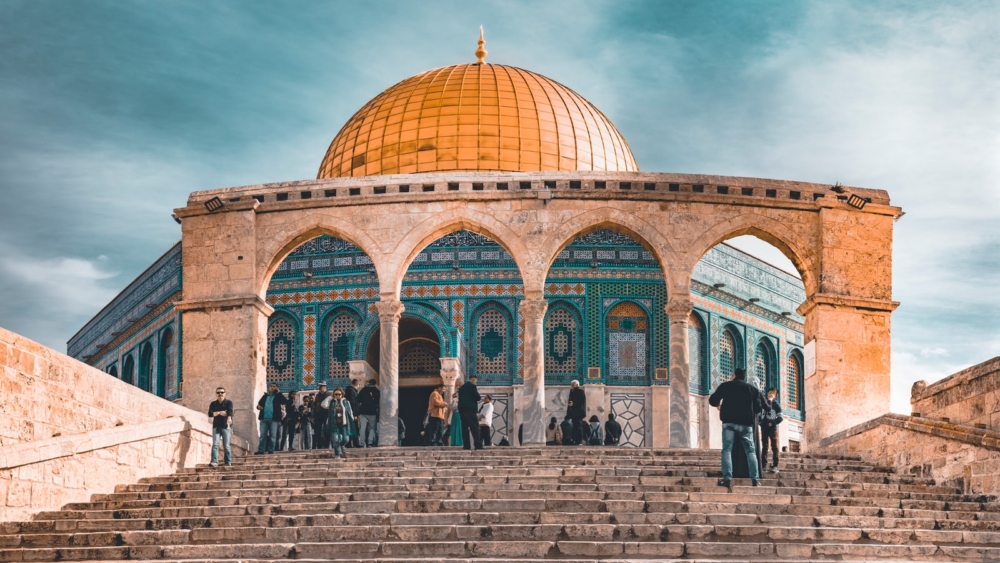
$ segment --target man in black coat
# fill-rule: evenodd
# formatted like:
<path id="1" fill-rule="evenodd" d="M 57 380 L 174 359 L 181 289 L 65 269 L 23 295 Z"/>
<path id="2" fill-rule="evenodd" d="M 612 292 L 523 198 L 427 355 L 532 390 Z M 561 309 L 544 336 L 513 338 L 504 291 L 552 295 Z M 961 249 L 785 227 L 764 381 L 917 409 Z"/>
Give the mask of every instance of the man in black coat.
<path id="1" fill-rule="evenodd" d="M 327 397 L 332 397 L 332 393 L 327 390 L 327 384 L 324 380 L 318 383 L 318 389 L 312 406 L 314 421 L 314 428 L 313 447 L 317 449 L 327 448 L 330 446 L 329 439 L 329 410 L 321 405 Z"/>
<path id="2" fill-rule="evenodd" d="M 483 450 L 483 443 L 480 433 L 478 417 L 478 404 L 481 398 L 476 385 L 477 378 L 472 374 L 458 390 L 458 409 L 462 426 L 463 449 L 468 450 L 474 442 L 476 450 Z"/>
<path id="3" fill-rule="evenodd" d="M 759 486 L 760 475 L 754 446 L 753 427 L 757 414 L 764 411 L 766 400 L 758 389 L 746 381 L 746 371 L 738 367 L 734 372 L 734 378 L 721 384 L 709 398 L 709 405 L 720 408 L 720 416 L 723 426 L 721 462 L 723 476 L 718 485 L 730 488 L 733 473 L 732 458 L 733 443 L 739 438 L 745 452 L 753 486 Z"/>
<path id="4" fill-rule="evenodd" d="M 349 403 L 351 407 L 351 412 L 354 413 L 354 423 L 358 425 L 358 397 L 360 386 L 359 380 L 355 378 L 345 390 L 345 398 Z M 355 448 L 359 447 L 357 432 L 353 437 L 352 435 L 348 444 L 351 447 Z"/>
<path id="5" fill-rule="evenodd" d="M 581 445 L 584 441 L 584 420 L 586 417 L 586 395 L 584 391 L 577 380 L 572 380 L 567 405 L 567 414 L 572 420 L 574 425 L 572 438 L 575 445 Z"/>
<path id="6" fill-rule="evenodd" d="M 359 447 L 373 447 L 377 445 L 376 439 L 380 402 L 380 392 L 377 388 L 375 379 L 370 379 L 365 387 L 361 389 L 358 395 L 359 441 Z"/>

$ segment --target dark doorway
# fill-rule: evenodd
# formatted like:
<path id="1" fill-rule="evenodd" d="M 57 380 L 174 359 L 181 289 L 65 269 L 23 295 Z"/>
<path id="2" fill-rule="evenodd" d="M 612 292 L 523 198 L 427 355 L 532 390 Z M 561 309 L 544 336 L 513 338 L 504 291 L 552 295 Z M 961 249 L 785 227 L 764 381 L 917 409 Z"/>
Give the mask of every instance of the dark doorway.
<path id="1" fill-rule="evenodd" d="M 422 435 L 424 418 L 427 413 L 427 407 L 433 387 L 399 387 L 399 417 L 406 426 L 406 436 L 403 441 L 403 446 L 424 446 L 424 441 Z"/>

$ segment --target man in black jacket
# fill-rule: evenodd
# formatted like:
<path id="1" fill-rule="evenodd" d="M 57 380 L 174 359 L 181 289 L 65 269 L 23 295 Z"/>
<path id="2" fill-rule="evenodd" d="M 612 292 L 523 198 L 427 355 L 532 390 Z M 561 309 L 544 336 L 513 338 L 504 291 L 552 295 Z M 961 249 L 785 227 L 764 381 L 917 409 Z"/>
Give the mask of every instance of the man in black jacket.
<path id="1" fill-rule="evenodd" d="M 376 379 L 370 379 L 367 384 L 358 394 L 359 436 L 359 447 L 372 447 L 376 446 L 375 434 L 377 429 L 380 400 L 380 391 L 376 388 Z"/>
<path id="2" fill-rule="evenodd" d="M 584 443 L 584 420 L 586 417 L 586 395 L 584 391 L 577 380 L 572 380 L 567 405 L 567 414 L 572 420 L 574 425 L 572 438 L 575 445 L 580 445 Z"/>
<path id="3" fill-rule="evenodd" d="M 318 449 L 329 448 L 329 425 L 328 420 L 329 414 L 329 410 L 321 405 L 328 397 L 332 397 L 332 393 L 327 390 L 327 384 L 324 380 L 318 383 L 318 390 L 314 398 L 314 402 L 312 406 L 314 421 L 314 425 L 313 448 Z"/>
<path id="4" fill-rule="evenodd" d="M 261 397 L 257 404 L 258 418 L 260 425 L 260 441 L 255 455 L 259 455 L 264 453 L 273 454 L 278 436 L 278 428 L 283 418 L 283 407 L 287 404 L 287 400 L 283 394 L 279 392 L 277 384 L 271 383 L 269 387 L 269 392 Z"/>
<path id="5" fill-rule="evenodd" d="M 483 450 L 483 444 L 480 432 L 477 409 L 481 397 L 476 386 L 477 377 L 472 374 L 458 390 L 458 409 L 462 426 L 463 449 L 469 450 L 474 442 L 476 450 Z"/>
<path id="6" fill-rule="evenodd" d="M 354 423 L 358 424 L 358 395 L 360 387 L 360 383 L 358 379 L 351 379 L 351 383 L 345 390 L 345 398 L 350 404 L 353 413 L 355 413 L 354 418 Z M 358 439 L 358 435 L 356 432 L 355 435 L 351 436 L 348 446 L 355 448 L 359 447 Z"/>
<path id="7" fill-rule="evenodd" d="M 709 398 L 710 406 L 720 407 L 720 417 L 723 424 L 723 432 L 721 462 L 723 476 L 718 485 L 730 488 L 733 473 L 732 460 L 732 451 L 734 440 L 739 439 L 745 451 L 753 486 L 759 486 L 760 475 L 754 447 L 753 428 L 757 414 L 764 410 L 766 400 L 758 389 L 747 383 L 745 369 L 737 368 L 734 372 L 734 379 L 721 384 Z"/>
<path id="8" fill-rule="evenodd" d="M 776 388 L 772 387 L 767 392 L 768 404 L 762 414 L 761 421 L 761 437 L 762 443 L 761 466 L 767 469 L 767 455 L 770 444 L 773 454 L 773 459 L 772 464 L 768 471 L 773 472 L 778 472 L 778 460 L 777 427 L 783 420 L 782 412 L 778 396 L 778 392 Z"/>

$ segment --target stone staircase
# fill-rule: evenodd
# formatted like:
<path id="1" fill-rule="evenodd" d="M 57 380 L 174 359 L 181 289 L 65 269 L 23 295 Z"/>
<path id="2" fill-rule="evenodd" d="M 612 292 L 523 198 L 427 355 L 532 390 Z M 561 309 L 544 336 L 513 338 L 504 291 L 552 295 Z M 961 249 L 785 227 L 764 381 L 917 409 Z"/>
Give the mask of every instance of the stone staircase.
<path id="1" fill-rule="evenodd" d="M 349 450 L 345 460 L 336 460 L 330 451 L 295 452 L 238 459 L 233 467 L 201 467 L 118 487 L 117 492 L 36 516 L 31 522 L 0 523 L 0 561 L 129 560 L 269 561 L 276 560 L 426 561 L 643 560 L 761 560 L 1000 561 L 1000 506 L 992 499 L 965 497 L 955 488 L 936 486 L 931 480 L 892 473 L 857 460 L 793 454 L 784 455 L 780 474 L 766 474 L 759 487 L 750 487 L 749 480 L 735 480 L 732 493 L 715 485 L 720 476 L 718 451 L 548 447 L 544 448 L 493 448 L 478 453 L 446 448 L 417 448 Z"/>

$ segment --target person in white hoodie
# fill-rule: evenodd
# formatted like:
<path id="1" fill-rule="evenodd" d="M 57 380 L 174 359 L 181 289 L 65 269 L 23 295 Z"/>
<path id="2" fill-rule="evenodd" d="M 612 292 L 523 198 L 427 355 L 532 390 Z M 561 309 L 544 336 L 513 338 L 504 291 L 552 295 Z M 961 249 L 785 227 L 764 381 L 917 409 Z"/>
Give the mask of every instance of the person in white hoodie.
<path id="1" fill-rule="evenodd" d="M 492 445 L 491 436 L 491 429 L 494 410 L 494 406 L 490 395 L 484 395 L 483 400 L 478 412 L 478 418 L 480 426 L 480 433 L 484 446 L 488 446 Z"/>

